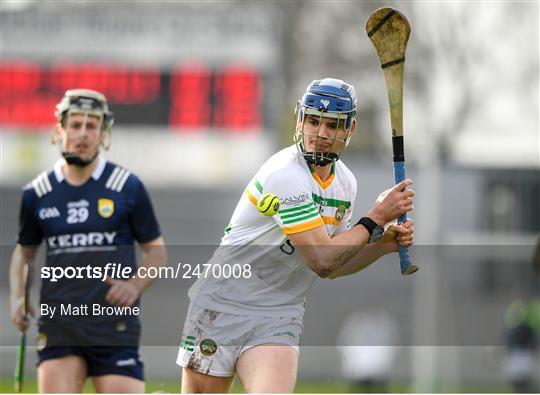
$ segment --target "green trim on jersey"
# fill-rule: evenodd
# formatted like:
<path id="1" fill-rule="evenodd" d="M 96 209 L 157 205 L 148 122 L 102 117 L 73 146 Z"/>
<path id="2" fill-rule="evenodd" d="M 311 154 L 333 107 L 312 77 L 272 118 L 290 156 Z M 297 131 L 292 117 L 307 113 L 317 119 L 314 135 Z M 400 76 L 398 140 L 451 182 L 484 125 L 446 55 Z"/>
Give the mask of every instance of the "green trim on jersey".
<path id="1" fill-rule="evenodd" d="M 224 233 L 226 234 L 231 233 L 229 232 L 233 229 L 232 228 L 230 224 L 224 229 Z"/>
<path id="2" fill-rule="evenodd" d="M 261 193 L 263 192 L 263 187 L 257 179 L 256 178 L 254 183 L 256 187 L 260 194 Z"/>
<path id="3" fill-rule="evenodd" d="M 324 198 L 319 196 L 314 193 L 312 193 L 312 197 L 315 203 L 325 206 L 336 207 L 343 206 L 347 209 L 351 207 L 351 202 L 348 201 L 344 201 L 336 199 Z"/>
<path id="4" fill-rule="evenodd" d="M 319 214 L 318 209 L 316 212 L 308 214 L 308 215 L 284 221 L 283 222 L 284 225 L 286 225 L 301 222 L 305 220 L 319 216 Z"/>
<path id="5" fill-rule="evenodd" d="M 311 202 L 304 205 L 287 209 L 279 210 L 279 213 L 280 215 L 286 213 L 295 212 L 303 210 L 310 207 L 315 207 L 313 203 L 314 202 Z"/>
<path id="6" fill-rule="evenodd" d="M 311 205 L 311 207 L 293 212 L 285 215 L 280 214 L 280 218 L 283 220 L 304 215 L 310 214 L 314 212 L 319 212 L 317 208 L 313 205 Z"/>

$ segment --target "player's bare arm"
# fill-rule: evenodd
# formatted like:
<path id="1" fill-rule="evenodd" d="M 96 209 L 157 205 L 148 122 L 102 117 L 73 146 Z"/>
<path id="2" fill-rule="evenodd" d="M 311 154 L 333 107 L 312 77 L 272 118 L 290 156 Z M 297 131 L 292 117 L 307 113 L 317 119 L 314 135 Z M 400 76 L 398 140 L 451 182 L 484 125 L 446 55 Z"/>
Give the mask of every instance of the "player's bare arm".
<path id="1" fill-rule="evenodd" d="M 393 224 L 387 227 L 380 241 L 366 245 L 345 264 L 330 274 L 328 278 L 333 279 L 338 277 L 350 275 L 359 272 L 383 256 L 398 251 L 398 245 L 408 247 L 413 246 L 413 239 L 414 229 L 412 220 L 408 219 L 405 223 L 399 225 Z"/>
<path id="2" fill-rule="evenodd" d="M 112 304 L 122 306 L 130 306 L 136 301 L 139 296 L 154 280 L 153 278 L 137 276 L 126 281 L 107 278 L 106 283 L 111 286 L 105 299 Z M 162 237 L 161 236 L 151 241 L 139 244 L 143 253 L 143 257 L 141 262 L 141 266 L 146 268 L 155 267 L 157 268 L 165 265 L 167 260 L 167 251 Z"/>
<path id="3" fill-rule="evenodd" d="M 356 225 L 351 229 L 334 237 L 329 236 L 324 225 L 304 232 L 288 235 L 291 242 L 298 247 L 312 269 L 321 277 L 327 277 L 354 257 L 367 243 L 370 237 L 368 230 L 362 225 Z M 369 218 L 376 222 L 378 226 L 383 226 L 389 222 L 394 220 L 404 213 L 412 210 L 414 191 L 405 189 L 408 185 L 412 184 L 412 180 L 408 179 L 394 187 L 387 190 L 381 194 L 368 214 Z"/>
<path id="4" fill-rule="evenodd" d="M 29 320 L 24 318 L 24 300 L 25 288 L 23 272 L 23 267 L 27 263 L 31 274 L 38 248 L 37 246 L 24 246 L 17 243 L 12 254 L 10 268 L 10 294 L 11 318 L 14 325 L 21 331 L 26 331 L 29 325 Z M 33 307 L 29 304 L 28 306 L 30 315 L 34 317 L 34 312 Z"/>

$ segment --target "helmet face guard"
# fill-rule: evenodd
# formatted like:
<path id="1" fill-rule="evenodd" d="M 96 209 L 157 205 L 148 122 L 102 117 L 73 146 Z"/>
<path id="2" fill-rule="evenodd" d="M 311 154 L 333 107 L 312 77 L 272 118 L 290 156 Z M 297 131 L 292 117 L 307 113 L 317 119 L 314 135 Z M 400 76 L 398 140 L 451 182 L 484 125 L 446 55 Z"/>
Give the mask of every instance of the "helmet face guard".
<path id="1" fill-rule="evenodd" d="M 315 80 L 307 87 L 306 91 L 297 103 L 295 111 L 296 115 L 296 129 L 294 135 L 294 141 L 300 153 L 309 165 L 324 166 L 337 161 L 344 150 L 349 143 L 352 136 L 353 121 L 356 113 L 356 95 L 353 87 L 341 80 L 326 78 L 322 80 Z M 319 132 L 324 118 L 335 119 L 333 131 L 323 135 Z M 305 124 L 307 120 L 313 123 L 313 118 L 318 119 L 316 131 L 313 131 L 314 127 L 310 127 L 310 132 L 306 131 Z M 341 129 L 345 132 L 344 137 L 338 138 L 338 133 Z M 309 143 L 311 150 L 306 149 L 306 138 Z M 320 146 L 331 147 L 323 150 Z"/>
<path id="2" fill-rule="evenodd" d="M 95 91 L 83 89 L 76 89 L 74 90 L 68 90 L 60 102 L 56 107 L 55 115 L 57 119 L 59 127 L 64 128 L 70 124 L 72 117 L 82 115 L 80 123 L 77 127 L 82 130 L 86 129 L 88 125 L 88 120 L 89 116 L 97 118 L 99 123 L 98 128 L 108 136 L 107 142 L 101 143 L 106 151 L 110 145 L 110 138 L 114 121 L 114 116 L 109 110 L 106 98 L 103 94 Z M 83 158 L 76 153 L 65 151 L 62 139 L 57 139 L 59 150 L 61 154 L 69 165 L 74 165 L 80 167 L 84 167 L 90 164 L 99 155 L 99 150 L 90 158 Z"/>

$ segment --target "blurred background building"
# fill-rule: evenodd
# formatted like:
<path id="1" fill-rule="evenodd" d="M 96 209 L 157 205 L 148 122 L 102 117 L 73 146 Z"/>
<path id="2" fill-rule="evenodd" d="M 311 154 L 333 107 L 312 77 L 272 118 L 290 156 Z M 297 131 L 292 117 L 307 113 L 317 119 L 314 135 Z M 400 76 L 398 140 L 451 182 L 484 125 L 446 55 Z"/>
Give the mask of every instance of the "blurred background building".
<path id="1" fill-rule="evenodd" d="M 204 2 L 57 1 L 1 0 L 1 78 L 0 82 L 1 194 L 1 378 L 11 376 L 17 336 L 8 316 L 8 265 L 17 224 L 20 187 L 57 160 L 58 152 L 48 137 L 54 124 L 53 110 L 66 88 L 93 88 L 107 94 L 116 117 L 112 149 L 106 156 L 130 168 L 148 185 L 171 252 L 171 264 L 184 260 L 200 246 L 207 256 L 218 242 L 246 182 L 271 153 L 292 142 L 293 110 L 297 98 L 311 80 L 331 75 L 349 81 L 357 88 L 359 130 L 343 159 L 358 177 L 357 217 L 367 211 L 378 194 L 392 183 L 388 109 L 383 76 L 363 26 L 370 13 L 381 6 L 394 5 L 406 15 L 412 26 L 405 70 L 404 124 L 409 172 L 415 181 L 417 246 L 412 251 L 422 270 L 410 278 L 400 278 L 396 258 L 391 256 L 356 277 L 316 283 L 308 298 L 300 373 L 300 380 L 342 380 L 336 346 L 348 343 L 336 337 L 346 316 L 361 309 L 390 312 L 400 331 L 396 344 L 349 344 L 356 346 L 395 346 L 395 365 L 388 380 L 415 391 L 504 390 L 505 311 L 515 300 L 539 297 L 539 279 L 533 276 L 532 257 L 540 226 L 539 61 L 539 7 L 537 2 L 381 2 L 335 1 L 248 2 L 240 1 Z M 173 379 L 179 374 L 174 359 L 187 304 L 188 280 L 169 281 L 153 286 L 143 298 L 143 336 L 148 378 Z M 535 371 L 540 375 L 537 352 Z"/>

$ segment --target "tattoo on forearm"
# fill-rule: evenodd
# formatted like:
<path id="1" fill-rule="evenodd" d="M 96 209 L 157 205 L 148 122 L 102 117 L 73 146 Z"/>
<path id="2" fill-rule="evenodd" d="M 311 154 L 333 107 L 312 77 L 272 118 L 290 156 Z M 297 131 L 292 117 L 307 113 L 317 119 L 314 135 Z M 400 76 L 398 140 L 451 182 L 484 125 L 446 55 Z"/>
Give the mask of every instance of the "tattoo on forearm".
<path id="1" fill-rule="evenodd" d="M 358 251 L 358 246 L 350 246 L 337 256 L 334 260 L 332 266 L 336 269 L 342 266 L 348 262 Z"/>

